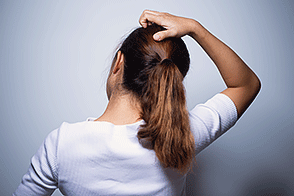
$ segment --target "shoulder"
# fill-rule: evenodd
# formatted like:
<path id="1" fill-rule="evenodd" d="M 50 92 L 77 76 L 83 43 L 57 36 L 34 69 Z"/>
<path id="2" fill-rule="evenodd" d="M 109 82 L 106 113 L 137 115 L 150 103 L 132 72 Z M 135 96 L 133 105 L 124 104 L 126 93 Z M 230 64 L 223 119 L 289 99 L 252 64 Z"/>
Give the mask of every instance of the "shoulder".
<path id="1" fill-rule="evenodd" d="M 214 96 L 203 104 L 199 104 L 194 107 L 189 113 L 192 120 L 197 119 L 201 121 L 207 125 L 212 124 L 215 122 L 218 122 L 228 126 L 232 126 L 237 120 L 237 112 L 236 107 L 231 99 L 227 96 L 225 94 L 219 93 Z"/>
<path id="2" fill-rule="evenodd" d="M 59 142 L 60 145 L 60 142 L 73 141 L 78 140 L 82 135 L 86 134 L 89 130 L 89 123 L 86 121 L 83 121 L 79 122 L 72 123 L 66 122 L 64 122 L 60 125 L 58 129 L 53 131 L 51 134 L 55 134 L 58 138 Z M 56 132 L 58 133 L 53 133 Z"/>
<path id="3" fill-rule="evenodd" d="M 216 95 L 207 101 L 203 104 L 199 104 L 194 107 L 189 113 L 191 130 L 193 133 L 195 139 L 197 152 L 199 152 L 206 147 L 232 127 L 236 123 L 237 119 L 237 111 L 235 106 L 231 99 L 227 96 L 221 93 Z"/>
<path id="4" fill-rule="evenodd" d="M 112 124 L 108 123 L 107 123 L 88 120 L 85 121 L 73 123 L 63 122 L 59 128 L 58 129 L 58 148 L 59 152 L 76 150 L 80 150 L 81 146 L 84 146 L 97 145 L 97 143 L 105 143 L 105 140 L 111 138 L 112 133 L 116 131 L 116 129 L 114 129 Z"/>
<path id="5" fill-rule="evenodd" d="M 72 135 L 74 134 L 83 133 L 83 130 L 89 129 L 89 123 L 86 119 L 86 121 L 74 122 L 75 123 L 64 122 L 60 125 L 57 132 L 59 132 L 59 134 L 68 134 Z"/>
<path id="6" fill-rule="evenodd" d="M 62 146 L 67 145 L 71 142 L 74 143 L 79 140 L 82 136 L 84 134 L 86 134 L 87 130 L 89 130 L 87 123 L 87 121 L 80 121 L 82 122 L 71 123 L 67 122 L 63 122 L 59 127 L 50 132 L 47 136 L 44 141 L 45 148 L 48 149 L 55 149 L 55 151 L 59 151 L 60 150 Z"/>

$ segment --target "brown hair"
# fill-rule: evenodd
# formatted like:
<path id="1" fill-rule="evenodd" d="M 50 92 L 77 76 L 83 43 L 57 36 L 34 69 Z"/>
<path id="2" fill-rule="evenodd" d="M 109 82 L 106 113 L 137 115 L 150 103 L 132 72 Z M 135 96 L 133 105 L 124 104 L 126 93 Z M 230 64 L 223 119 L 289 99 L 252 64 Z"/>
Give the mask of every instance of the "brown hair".
<path id="1" fill-rule="evenodd" d="M 182 172 L 186 172 L 190 167 L 194 157 L 195 145 L 193 136 L 190 130 L 189 119 L 186 104 L 185 92 L 183 80 L 188 71 L 190 62 L 189 54 L 185 44 L 181 38 L 168 38 L 159 42 L 153 40 L 153 34 L 165 28 L 154 24 L 145 28 L 138 28 L 131 33 L 124 41 L 119 49 L 124 56 L 124 68 L 122 85 L 123 89 L 133 94 L 140 101 L 142 110 L 141 117 L 145 122 L 140 128 L 138 132 L 137 137 L 151 142 L 157 157 L 164 167 L 175 168 Z M 113 62 L 117 59 L 115 55 Z"/>

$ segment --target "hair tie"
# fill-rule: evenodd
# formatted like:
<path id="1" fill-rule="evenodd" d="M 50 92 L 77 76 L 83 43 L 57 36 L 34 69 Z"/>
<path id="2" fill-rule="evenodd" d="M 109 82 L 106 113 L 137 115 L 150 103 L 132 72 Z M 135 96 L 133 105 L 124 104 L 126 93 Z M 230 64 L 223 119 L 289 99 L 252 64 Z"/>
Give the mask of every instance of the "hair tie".
<path id="1" fill-rule="evenodd" d="M 165 63 L 163 62 L 169 63 L 173 63 L 173 61 L 171 59 L 167 58 L 166 58 L 162 60 L 160 64 Z"/>

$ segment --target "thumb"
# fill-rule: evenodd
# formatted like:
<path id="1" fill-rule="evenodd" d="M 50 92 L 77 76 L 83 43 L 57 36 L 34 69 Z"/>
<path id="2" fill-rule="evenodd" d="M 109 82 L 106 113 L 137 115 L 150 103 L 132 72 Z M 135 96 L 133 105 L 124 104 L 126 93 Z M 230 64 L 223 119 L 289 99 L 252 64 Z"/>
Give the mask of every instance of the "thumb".
<path id="1" fill-rule="evenodd" d="M 168 34 L 170 34 L 168 30 L 166 30 L 158 32 L 153 35 L 153 39 L 156 41 L 160 41 L 168 37 L 170 37 L 170 35 Z"/>

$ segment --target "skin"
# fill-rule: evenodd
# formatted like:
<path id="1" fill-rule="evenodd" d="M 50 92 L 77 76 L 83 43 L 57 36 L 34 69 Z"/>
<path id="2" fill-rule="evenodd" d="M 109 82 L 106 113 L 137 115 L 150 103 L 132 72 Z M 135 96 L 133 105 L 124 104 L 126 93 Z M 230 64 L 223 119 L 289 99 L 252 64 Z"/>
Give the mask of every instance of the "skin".
<path id="1" fill-rule="evenodd" d="M 131 124 L 136 122 L 140 120 L 140 111 L 139 101 L 134 98 L 130 93 L 126 93 L 121 87 L 120 85 L 122 81 L 124 56 L 120 51 L 118 51 L 117 58 L 114 67 L 111 71 L 110 75 L 107 82 L 107 92 L 109 101 L 106 109 L 104 113 L 98 118 L 94 121 L 102 121 L 109 122 L 116 125 L 120 125 Z"/>
<path id="2" fill-rule="evenodd" d="M 233 50 L 213 35 L 197 21 L 193 19 L 176 16 L 166 13 L 148 10 L 145 10 L 140 17 L 139 22 L 144 29 L 153 22 L 166 28 L 168 30 L 160 31 L 153 35 L 154 40 L 160 41 L 168 37 L 180 37 L 188 35 L 198 43 L 213 61 L 218 69 L 227 87 L 222 93 L 228 96 L 234 103 L 237 109 L 238 117 L 242 115 L 253 101 L 257 95 L 261 87 L 260 81 L 254 73 Z M 123 54 L 120 53 L 108 82 L 111 93 L 108 105 L 103 115 L 96 120 L 112 122 L 114 124 L 127 124 L 136 122 L 139 119 L 140 109 L 138 102 L 129 94 L 121 93 L 121 90 L 113 84 L 119 84 L 122 78 L 123 68 Z"/>

